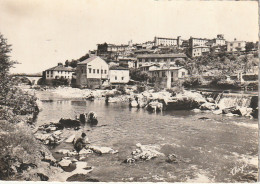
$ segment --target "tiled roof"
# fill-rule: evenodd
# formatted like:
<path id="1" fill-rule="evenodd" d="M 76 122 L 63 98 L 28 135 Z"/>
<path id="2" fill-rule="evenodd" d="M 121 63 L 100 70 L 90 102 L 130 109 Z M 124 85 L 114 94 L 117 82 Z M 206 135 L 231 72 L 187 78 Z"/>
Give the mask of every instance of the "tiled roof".
<path id="1" fill-rule="evenodd" d="M 139 58 L 178 58 L 182 57 L 182 58 L 186 57 L 185 58 L 187 57 L 186 54 L 146 54 L 144 55 L 140 55 L 136 57 Z"/>
<path id="2" fill-rule="evenodd" d="M 75 69 L 71 67 L 66 67 L 62 65 L 60 65 L 47 69 L 49 71 L 71 71 L 71 72 L 75 71 Z"/>

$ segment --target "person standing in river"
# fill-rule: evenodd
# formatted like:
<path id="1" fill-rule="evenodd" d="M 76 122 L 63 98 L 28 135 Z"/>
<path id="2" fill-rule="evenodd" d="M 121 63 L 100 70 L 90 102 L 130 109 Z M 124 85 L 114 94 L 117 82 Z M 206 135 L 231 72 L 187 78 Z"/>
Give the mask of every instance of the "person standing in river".
<path id="1" fill-rule="evenodd" d="M 87 144 L 89 144 L 88 140 L 85 133 L 82 133 L 80 138 L 78 138 L 74 144 L 74 148 L 77 152 L 79 155 L 79 153 L 82 149 L 86 147 Z"/>

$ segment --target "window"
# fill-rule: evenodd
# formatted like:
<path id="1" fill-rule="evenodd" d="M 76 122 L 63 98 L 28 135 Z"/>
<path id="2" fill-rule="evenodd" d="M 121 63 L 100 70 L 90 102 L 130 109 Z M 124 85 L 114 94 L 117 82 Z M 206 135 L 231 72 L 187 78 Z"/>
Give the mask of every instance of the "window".
<path id="1" fill-rule="evenodd" d="M 95 73 L 95 69 L 93 69 L 93 73 Z"/>
<path id="2" fill-rule="evenodd" d="M 103 69 L 101 69 L 101 74 L 103 74 Z"/>
<path id="3" fill-rule="evenodd" d="M 99 74 L 99 69 L 97 69 L 97 73 Z"/>
<path id="4" fill-rule="evenodd" d="M 81 73 L 84 73 L 83 67 L 81 70 Z"/>
<path id="5" fill-rule="evenodd" d="M 165 77 L 165 72 L 162 72 L 162 77 Z"/>
<path id="6" fill-rule="evenodd" d="M 104 70 L 105 75 L 106 74 L 106 70 Z"/>
<path id="7" fill-rule="evenodd" d="M 117 80 L 117 76 L 115 76 L 115 80 Z"/>
<path id="8" fill-rule="evenodd" d="M 182 72 L 182 76 L 185 76 L 185 72 Z"/>
<path id="9" fill-rule="evenodd" d="M 121 77 L 122 80 L 124 80 L 124 77 Z"/>
<path id="10" fill-rule="evenodd" d="M 167 58 L 164 58 L 164 61 L 167 61 Z"/>
<path id="11" fill-rule="evenodd" d="M 89 73 L 91 73 L 91 68 L 89 68 Z"/>
<path id="12" fill-rule="evenodd" d="M 232 42 L 230 45 L 231 46 L 233 46 Z"/>
<path id="13" fill-rule="evenodd" d="M 242 46 L 241 45 L 241 43 L 238 43 L 238 47 Z"/>

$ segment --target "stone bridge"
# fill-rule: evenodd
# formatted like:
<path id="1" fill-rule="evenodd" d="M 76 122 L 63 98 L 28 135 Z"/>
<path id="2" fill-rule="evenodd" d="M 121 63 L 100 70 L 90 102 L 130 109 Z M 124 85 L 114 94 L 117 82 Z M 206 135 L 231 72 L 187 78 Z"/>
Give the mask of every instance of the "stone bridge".
<path id="1" fill-rule="evenodd" d="M 40 79 L 42 79 L 42 75 L 37 75 L 23 74 L 25 75 L 21 74 L 22 75 L 18 74 L 17 75 L 13 75 L 13 77 L 20 78 L 25 78 L 29 80 L 32 86 L 33 85 L 37 85 Z"/>

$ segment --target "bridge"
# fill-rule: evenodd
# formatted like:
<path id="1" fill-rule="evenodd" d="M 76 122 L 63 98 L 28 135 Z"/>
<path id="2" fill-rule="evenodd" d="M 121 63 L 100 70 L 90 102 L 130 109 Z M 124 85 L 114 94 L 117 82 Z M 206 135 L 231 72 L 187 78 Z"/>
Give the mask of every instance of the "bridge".
<path id="1" fill-rule="evenodd" d="M 18 78 L 25 78 L 29 80 L 31 85 L 37 85 L 40 79 L 42 79 L 42 75 L 40 74 L 14 74 L 11 76 Z"/>

